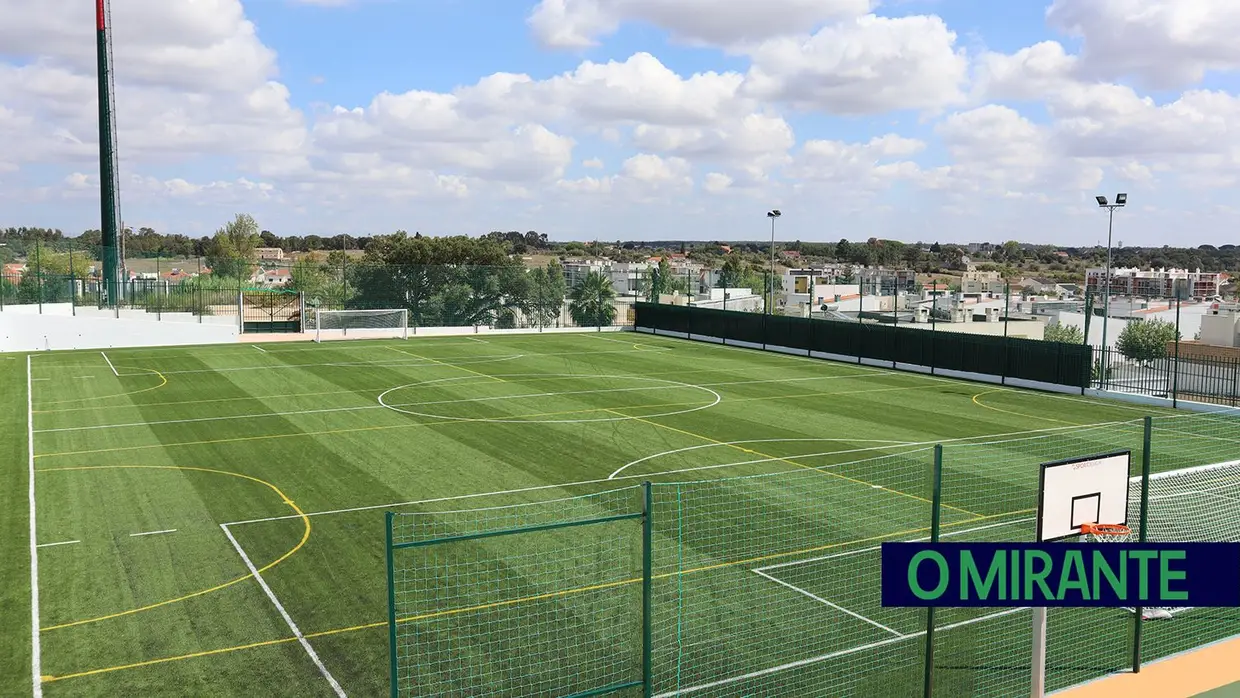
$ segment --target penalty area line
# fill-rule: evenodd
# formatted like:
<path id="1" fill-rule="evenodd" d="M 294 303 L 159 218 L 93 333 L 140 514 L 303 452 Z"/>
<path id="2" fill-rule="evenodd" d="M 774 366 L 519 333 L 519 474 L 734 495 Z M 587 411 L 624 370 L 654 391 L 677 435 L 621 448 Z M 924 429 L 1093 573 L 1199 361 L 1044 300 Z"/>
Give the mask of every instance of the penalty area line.
<path id="1" fill-rule="evenodd" d="M 100 351 L 101 356 L 103 357 L 114 374 L 115 376 L 120 377 L 120 375 L 113 363 L 110 360 L 104 351 Z"/>
<path id="2" fill-rule="evenodd" d="M 346 698 L 346 694 L 340 685 L 323 663 L 316 652 L 276 596 L 233 535 L 226 524 L 221 524 L 221 528 L 241 558 L 251 574 L 274 605 L 288 627 L 321 673 L 328 682 L 337 696 L 341 698 Z"/>

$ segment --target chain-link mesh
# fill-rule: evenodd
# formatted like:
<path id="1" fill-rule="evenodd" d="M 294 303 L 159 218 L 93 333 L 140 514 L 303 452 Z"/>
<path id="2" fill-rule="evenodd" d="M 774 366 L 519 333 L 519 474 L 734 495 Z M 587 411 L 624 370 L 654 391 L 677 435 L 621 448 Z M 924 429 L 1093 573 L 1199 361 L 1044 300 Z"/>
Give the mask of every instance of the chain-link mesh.
<path id="1" fill-rule="evenodd" d="M 881 607 L 879 542 L 927 536 L 931 503 L 931 452 L 926 449 L 820 468 L 806 468 L 780 474 L 654 486 L 654 691 L 659 695 L 753 696 L 915 695 L 920 691 L 923 642 L 917 638 L 924 629 L 924 610 Z"/>
<path id="2" fill-rule="evenodd" d="M 400 696 L 565 696 L 641 680 L 641 488 L 631 487 L 597 494 L 539 503 L 470 510 L 391 514 L 391 599 L 394 615 L 394 683 Z"/>

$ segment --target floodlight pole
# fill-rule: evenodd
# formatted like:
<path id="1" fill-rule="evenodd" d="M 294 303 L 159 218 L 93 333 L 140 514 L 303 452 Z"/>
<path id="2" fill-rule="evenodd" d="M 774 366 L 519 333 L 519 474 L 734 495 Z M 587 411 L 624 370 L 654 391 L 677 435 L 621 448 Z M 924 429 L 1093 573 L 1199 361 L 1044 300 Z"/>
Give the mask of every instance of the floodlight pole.
<path id="1" fill-rule="evenodd" d="M 768 212 L 767 215 L 771 221 L 770 265 L 770 279 L 768 292 L 769 296 L 767 306 L 768 314 L 773 314 L 773 309 L 775 301 L 775 224 L 776 219 L 781 216 L 781 211 L 777 209 Z"/>
<path id="2" fill-rule="evenodd" d="M 1112 268 L 1112 242 L 1114 205 L 1107 206 L 1109 219 L 1108 224 L 1108 236 L 1106 270 L 1104 276 L 1104 312 L 1102 344 L 1104 348 L 1104 355 L 1106 349 L 1109 348 L 1108 335 L 1109 303 Z"/>
<path id="3" fill-rule="evenodd" d="M 1114 212 L 1116 208 L 1125 207 L 1127 200 L 1127 193 L 1121 193 L 1117 195 L 1114 203 L 1109 203 L 1105 196 L 1097 196 L 1096 199 L 1100 207 L 1108 209 L 1108 236 L 1106 270 L 1105 270 L 1103 335 L 1102 340 L 1104 363 L 1107 359 L 1108 339 L 1109 302 L 1112 270 L 1112 241 Z"/>

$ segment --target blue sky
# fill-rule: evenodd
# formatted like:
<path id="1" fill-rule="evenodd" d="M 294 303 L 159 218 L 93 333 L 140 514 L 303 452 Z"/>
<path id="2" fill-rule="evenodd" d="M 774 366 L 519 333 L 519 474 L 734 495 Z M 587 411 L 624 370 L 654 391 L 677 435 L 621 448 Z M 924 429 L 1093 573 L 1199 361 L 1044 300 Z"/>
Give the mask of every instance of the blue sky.
<path id="1" fill-rule="evenodd" d="M 764 236 L 766 209 L 781 207 L 780 237 L 804 239 L 1000 240 L 1092 244 L 1106 229 L 1092 196 L 1128 190 L 1134 202 L 1119 220 L 1128 244 L 1228 243 L 1238 219 L 1229 194 L 1240 173 L 1238 89 L 1240 7 L 1225 0 L 1153 0 L 1135 5 L 1128 0 L 755 0 L 659 2 L 652 0 L 218 0 L 189 4 L 128 0 L 113 7 L 123 212 L 127 223 L 194 235 L 208 234 L 238 211 L 252 212 L 265 227 L 282 234 L 382 233 L 401 228 L 435 234 L 479 234 L 494 229 L 536 229 L 561 239 L 744 239 Z M 48 0 L 40 11 L 19 0 L 0 0 L 0 48 L 0 137 L 18 146 L 0 156 L 0 225 L 50 225 L 74 232 L 99 225 L 91 18 L 72 0 Z"/>

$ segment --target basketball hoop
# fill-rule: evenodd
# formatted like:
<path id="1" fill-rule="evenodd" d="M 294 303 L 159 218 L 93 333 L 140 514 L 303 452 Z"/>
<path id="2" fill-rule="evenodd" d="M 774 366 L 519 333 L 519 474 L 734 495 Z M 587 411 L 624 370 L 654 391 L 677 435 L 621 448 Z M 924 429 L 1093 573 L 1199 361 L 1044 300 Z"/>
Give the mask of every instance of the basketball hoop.
<path id="1" fill-rule="evenodd" d="M 1081 526 L 1081 531 L 1082 535 L 1092 536 L 1101 539 L 1127 537 L 1131 535 L 1131 530 L 1129 526 L 1118 524 L 1100 524 L 1088 523 Z"/>

